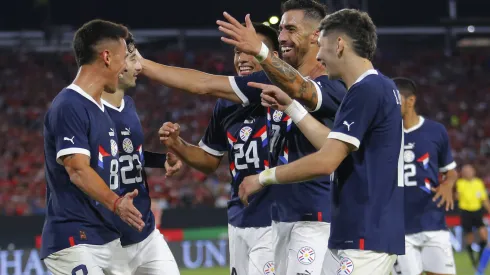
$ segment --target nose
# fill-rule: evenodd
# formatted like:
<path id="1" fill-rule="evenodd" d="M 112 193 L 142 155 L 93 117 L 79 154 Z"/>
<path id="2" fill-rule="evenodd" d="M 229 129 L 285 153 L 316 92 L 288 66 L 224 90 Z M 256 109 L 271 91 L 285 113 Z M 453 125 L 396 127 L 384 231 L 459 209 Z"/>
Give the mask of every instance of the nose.
<path id="1" fill-rule="evenodd" d="M 280 44 L 282 44 L 288 41 L 288 36 L 287 31 L 286 29 L 282 29 L 279 33 L 278 40 Z"/>
<path id="2" fill-rule="evenodd" d="M 251 61 L 252 56 L 242 52 L 238 55 L 238 63 L 243 63 Z"/>
<path id="3" fill-rule="evenodd" d="M 142 66 L 140 61 L 138 60 L 135 65 L 135 70 L 138 75 L 142 70 Z"/>

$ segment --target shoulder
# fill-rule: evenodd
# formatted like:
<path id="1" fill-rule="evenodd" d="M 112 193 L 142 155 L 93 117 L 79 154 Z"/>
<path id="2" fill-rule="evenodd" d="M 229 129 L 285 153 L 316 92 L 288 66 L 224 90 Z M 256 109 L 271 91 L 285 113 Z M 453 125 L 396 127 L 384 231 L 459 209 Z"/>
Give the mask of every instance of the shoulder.
<path id="1" fill-rule="evenodd" d="M 271 83 L 270 82 L 265 72 L 263 70 L 261 71 L 252 73 L 252 74 L 244 76 L 235 76 L 231 77 L 235 79 L 235 80 L 239 80 L 249 82 L 267 83 Z"/>
<path id="2" fill-rule="evenodd" d="M 331 80 L 327 75 L 323 75 L 311 80 L 321 89 L 328 89 L 329 93 L 330 93 L 339 98 L 343 98 L 345 95 L 347 90 L 344 82 L 340 80 Z"/>
<path id="3" fill-rule="evenodd" d="M 133 107 L 135 105 L 134 101 L 131 96 L 127 95 L 125 95 L 123 99 L 125 103 L 126 106 L 130 106 Z"/>
<path id="4" fill-rule="evenodd" d="M 445 136 L 447 136 L 447 131 L 444 125 L 443 124 L 436 121 L 430 119 L 424 118 L 424 128 L 431 132 L 435 135 L 438 134 L 444 137 Z"/>

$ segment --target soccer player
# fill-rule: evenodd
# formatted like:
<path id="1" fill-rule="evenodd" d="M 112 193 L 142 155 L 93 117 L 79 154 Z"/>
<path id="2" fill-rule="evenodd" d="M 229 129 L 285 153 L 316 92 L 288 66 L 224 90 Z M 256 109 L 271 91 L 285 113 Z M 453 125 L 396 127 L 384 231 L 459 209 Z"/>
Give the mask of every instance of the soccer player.
<path id="1" fill-rule="evenodd" d="M 345 87 L 342 82 L 329 80 L 324 67 L 315 59 L 318 52 L 317 38 L 319 33 L 318 27 L 321 20 L 326 14 L 326 7 L 312 0 L 288 0 L 283 5 L 283 13 L 280 26 L 279 42 L 285 61 L 272 55 L 267 46 L 261 42 L 257 35 L 249 16 L 246 17 L 246 27 L 227 14 L 225 15 L 232 23 L 221 22 L 225 25 L 229 24 L 241 33 L 240 41 L 247 41 L 235 45 L 239 51 L 252 55 L 260 62 L 264 70 L 244 77 L 231 77 L 212 75 L 193 70 L 160 65 L 145 59 L 142 62 L 144 75 L 165 85 L 196 94 L 206 94 L 226 99 L 239 104 L 248 105 L 260 102 L 261 90 L 247 85 L 248 82 L 271 83 L 277 85 L 290 96 L 297 99 L 309 108 L 315 118 L 327 124 L 331 124 L 342 99 L 345 95 Z M 327 256 L 327 246 L 330 228 L 330 186 L 328 177 L 321 177 L 304 182 L 298 185 L 274 186 L 273 227 L 276 274 L 294 274 L 308 272 L 320 272 Z M 271 158 L 270 167 L 287 163 L 316 151 L 315 147 L 310 143 L 292 122 L 291 118 L 280 111 L 269 109 L 263 111 L 268 119 L 267 136 L 270 140 Z M 255 45 L 250 48 L 245 45 Z"/>
<path id="2" fill-rule="evenodd" d="M 453 188 L 457 179 L 456 164 L 452 156 L 447 132 L 443 125 L 418 115 L 415 106 L 417 97 L 416 86 L 412 80 L 405 78 L 393 78 L 395 83 L 401 95 L 401 107 L 404 129 L 404 150 L 403 159 L 404 163 L 405 237 L 405 254 L 398 257 L 397 264 L 402 275 L 418 275 L 424 272 L 431 275 L 456 274 L 455 264 L 450 239 L 450 235 L 445 222 L 446 211 L 453 208 Z M 439 182 L 439 173 L 442 173 L 444 177 L 443 181 Z M 444 209 L 442 201 L 447 201 Z M 443 200 L 438 199 L 442 196 Z"/>
<path id="3" fill-rule="evenodd" d="M 118 194 L 123 195 L 137 190 L 139 195 L 134 200 L 134 205 L 142 213 L 145 226 L 140 233 L 116 217 L 116 226 L 121 233 L 121 244 L 129 257 L 128 262 L 131 274 L 142 275 L 179 275 L 179 271 L 175 260 L 163 236 L 155 226 L 155 218 L 151 210 L 151 202 L 144 167 L 161 168 L 165 167 L 168 175 L 175 173 L 182 164 L 170 152 L 167 159 L 165 154 L 152 153 L 143 149 L 144 136 L 143 131 L 135 106 L 134 102 L 130 96 L 125 95 L 125 90 L 135 86 L 137 76 L 141 70 L 141 65 L 136 56 L 137 51 L 131 32 L 126 40 L 129 54 L 126 68 L 119 76 L 118 86 L 115 93 L 103 92 L 102 101 L 115 124 L 114 130 L 117 134 L 119 153 L 118 159 L 120 172 L 118 176 Z"/>
<path id="4" fill-rule="evenodd" d="M 320 27 L 321 33 L 318 42 L 320 46 L 318 57 L 329 72 L 329 77 L 343 79 L 348 87 L 348 91 L 338 111 L 331 131 L 315 122 L 312 127 L 305 124 L 303 132 L 320 150 L 287 165 L 275 167 L 244 179 L 239 192 L 240 197 L 246 204 L 248 196 L 267 185 L 274 185 L 298 182 L 321 176 L 332 174 L 332 218 L 329 248 L 337 263 L 329 269 L 337 274 L 369 274 L 386 275 L 390 274 L 397 255 L 404 254 L 403 173 L 403 130 L 399 94 L 394 83 L 373 68 L 371 61 L 375 53 L 377 40 L 376 27 L 367 13 L 351 9 L 344 9 L 326 16 Z M 300 104 L 290 104 L 287 111 L 297 125 L 311 123 L 311 115 L 306 121 L 302 121 L 308 113 Z M 270 87 L 264 87 L 267 93 Z"/>
<path id="5" fill-rule="evenodd" d="M 214 172 L 218 167 L 224 155 L 227 151 L 232 179 L 231 198 L 228 204 L 228 226 L 230 258 L 230 274 L 262 275 L 268 271 L 274 272 L 270 208 L 273 200 L 268 189 L 263 190 L 252 199 L 249 207 L 245 208 L 238 197 L 238 187 L 244 177 L 248 175 L 252 175 L 269 168 L 269 144 L 266 129 L 267 121 L 264 110 L 260 103 L 256 103 L 245 106 L 222 99 L 218 99 L 209 124 L 204 136 L 198 146 L 192 145 L 179 137 L 180 131 L 179 125 L 168 122 L 163 125 L 160 131 L 161 138 L 165 145 L 176 154 L 190 166 L 207 174 Z M 253 56 L 246 54 L 235 49 L 234 54 L 234 65 L 238 75 L 245 76 L 263 69 Z M 261 24 L 254 24 L 257 34 L 266 45 L 278 55 L 279 47 L 276 30 Z"/>
<path id="6" fill-rule="evenodd" d="M 45 117 L 44 126 L 44 143 L 47 187 L 47 201 L 46 218 L 42 235 L 41 256 L 50 271 L 55 274 L 128 274 L 126 258 L 121 256 L 120 234 L 114 223 L 114 213 L 136 230 L 140 231 L 145 227 L 140 213 L 133 205 L 133 200 L 139 192 L 136 190 L 120 197 L 113 190 L 118 189 L 119 170 L 117 137 L 114 124 L 101 101 L 102 91 L 114 92 L 117 86 L 118 76 L 125 68 L 127 30 L 124 26 L 101 20 L 93 20 L 82 26 L 75 34 L 73 45 L 75 55 L 79 70 L 74 82 L 59 93 L 53 101 Z"/>

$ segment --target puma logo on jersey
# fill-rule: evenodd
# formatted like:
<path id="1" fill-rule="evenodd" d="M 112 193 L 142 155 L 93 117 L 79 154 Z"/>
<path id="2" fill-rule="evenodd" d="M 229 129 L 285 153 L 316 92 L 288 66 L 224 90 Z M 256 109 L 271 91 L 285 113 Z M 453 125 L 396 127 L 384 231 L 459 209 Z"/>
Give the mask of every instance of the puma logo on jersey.
<path id="1" fill-rule="evenodd" d="M 414 143 L 408 143 L 408 145 L 404 145 L 404 149 L 406 150 L 409 149 L 407 150 L 414 149 L 415 145 L 415 141 Z"/>
<path id="2" fill-rule="evenodd" d="M 350 130 L 350 126 L 355 123 L 353 122 L 352 122 L 349 124 L 346 120 L 345 122 L 344 120 L 343 125 L 347 126 L 349 132 Z"/>
<path id="3" fill-rule="evenodd" d="M 131 135 L 130 128 L 125 128 L 125 131 L 121 131 L 121 133 L 123 136 L 127 136 Z"/>
<path id="4" fill-rule="evenodd" d="M 64 137 L 64 141 L 70 141 L 73 145 L 74 143 L 74 135 L 72 138 Z"/>
<path id="5" fill-rule="evenodd" d="M 110 127 L 109 136 L 114 136 L 115 135 L 114 130 L 115 129 L 111 128 Z"/>

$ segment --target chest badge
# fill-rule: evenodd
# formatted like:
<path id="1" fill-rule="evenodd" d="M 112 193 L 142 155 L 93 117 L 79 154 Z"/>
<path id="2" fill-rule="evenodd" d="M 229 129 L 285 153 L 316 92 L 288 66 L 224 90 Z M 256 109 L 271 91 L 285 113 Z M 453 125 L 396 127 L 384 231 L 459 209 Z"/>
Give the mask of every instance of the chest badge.
<path id="1" fill-rule="evenodd" d="M 275 110 L 273 114 L 273 120 L 276 122 L 280 122 L 282 118 L 283 114 L 283 112 L 281 111 Z"/>
<path id="2" fill-rule="evenodd" d="M 242 139 L 242 141 L 246 142 L 251 134 L 252 132 L 252 128 L 248 126 L 246 126 L 241 129 L 239 134 L 241 139 Z"/>
<path id="3" fill-rule="evenodd" d="M 122 146 L 124 151 L 129 154 L 133 152 L 134 149 L 131 139 L 127 138 L 126 137 L 123 141 Z"/>

